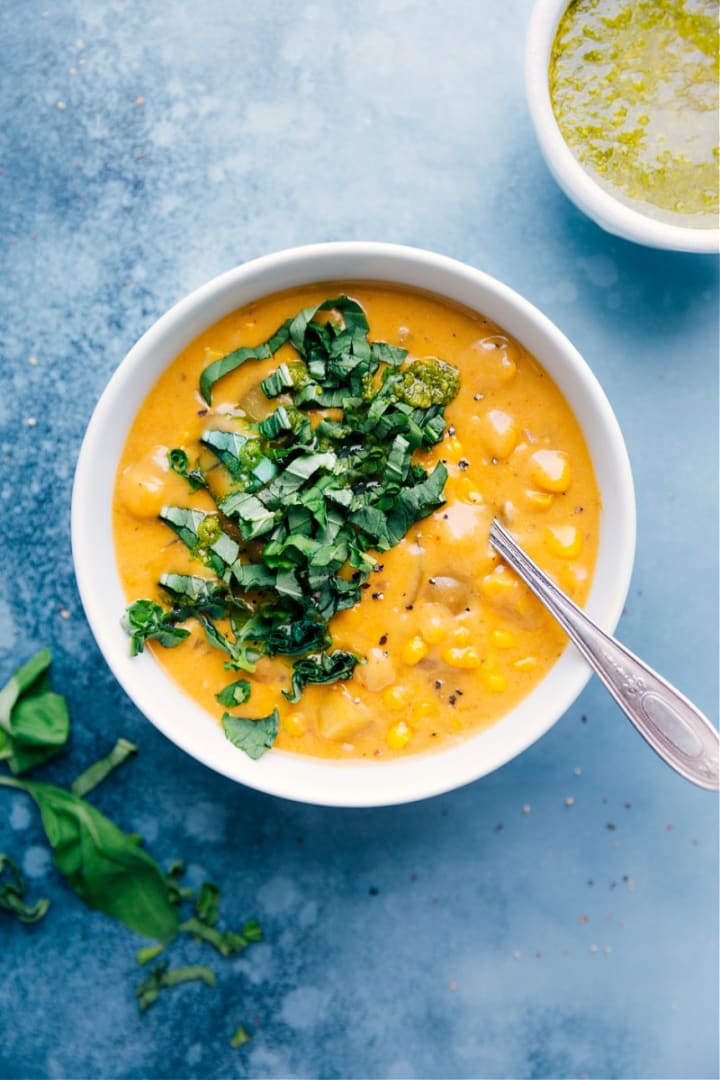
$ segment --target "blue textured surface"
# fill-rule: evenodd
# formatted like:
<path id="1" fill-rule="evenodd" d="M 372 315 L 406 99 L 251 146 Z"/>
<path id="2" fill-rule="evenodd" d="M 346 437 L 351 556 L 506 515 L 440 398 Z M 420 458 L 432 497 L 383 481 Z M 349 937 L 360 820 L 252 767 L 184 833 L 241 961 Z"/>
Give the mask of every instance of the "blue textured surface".
<path id="1" fill-rule="evenodd" d="M 195 764 L 153 730 L 118 689 L 93 643 L 74 586 L 69 541 L 69 507 L 73 467 L 85 425 L 107 379 L 132 343 L 172 302 L 213 275 L 257 254 L 304 242 L 346 238 L 391 240 L 436 249 L 494 273 L 538 304 L 578 345 L 607 390 L 626 435 L 638 489 L 638 558 L 621 635 L 712 715 L 717 711 L 717 265 L 714 259 L 646 251 L 603 234 L 563 197 L 543 166 L 531 129 L 522 89 L 522 48 L 530 1 L 416 3 L 411 0 L 260 0 L 138 4 L 117 0 L 9 0 L 0 9 L 2 127 L 0 137 L 0 395 L 1 491 L 0 680 L 43 643 L 54 647 L 54 685 L 69 697 L 74 721 L 73 751 L 44 774 L 64 783 L 122 733 L 140 744 L 140 756 L 97 792 L 97 803 L 162 858 L 184 855 L 194 882 L 207 874 L 222 884 L 228 916 L 258 914 L 268 941 L 219 964 L 216 991 L 193 984 L 168 993 L 142 1018 L 134 1001 L 137 938 L 78 902 L 53 871 L 35 813 L 23 795 L 0 794 L 0 848 L 22 860 L 33 891 L 54 901 L 46 921 L 28 929 L 0 915 L 0 1075 L 11 1077 L 714 1077 L 718 1076 L 717 801 L 678 779 L 649 751 L 595 682 L 547 737 L 501 771 L 463 790 L 409 807 L 352 813 L 292 805 L 242 789 Z M 227 1044 L 240 1020 L 255 1037 L 239 1050 Z"/>

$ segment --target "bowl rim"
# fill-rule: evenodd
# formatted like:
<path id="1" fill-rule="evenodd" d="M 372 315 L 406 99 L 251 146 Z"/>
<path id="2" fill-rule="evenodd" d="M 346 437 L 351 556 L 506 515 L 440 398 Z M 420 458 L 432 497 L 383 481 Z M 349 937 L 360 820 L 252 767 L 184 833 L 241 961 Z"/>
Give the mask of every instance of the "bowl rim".
<path id="1" fill-rule="evenodd" d="M 535 0 L 527 30 L 525 57 L 525 73 L 526 93 L 530 113 L 542 154 L 551 173 L 566 195 L 586 214 L 607 232 L 642 245 L 662 249 L 693 253 L 717 253 L 720 247 L 720 228 L 693 228 L 674 224 L 655 219 L 624 203 L 600 186 L 573 154 L 561 132 L 552 107 L 549 86 L 549 67 L 550 53 L 559 21 L 571 0 Z"/>
<path id="2" fill-rule="evenodd" d="M 96 405 L 80 449 L 73 486 L 71 522 L 73 560 L 80 597 L 95 640 L 116 679 L 140 711 L 176 745 L 217 772 L 257 790 L 296 801 L 328 806 L 367 807 L 411 802 L 452 790 L 486 775 L 521 753 L 554 725 L 580 694 L 591 673 L 584 661 L 569 646 L 539 685 L 516 707 L 490 727 L 449 748 L 380 763 L 323 759 L 277 750 L 254 762 L 230 745 L 206 711 L 189 699 L 147 652 L 131 660 L 118 615 L 127 605 L 119 580 L 111 528 L 111 503 L 118 461 L 131 424 L 144 397 L 164 369 L 188 343 L 223 316 L 259 298 L 298 285 L 325 282 L 392 282 L 426 290 L 481 312 L 523 343 L 556 381 L 581 424 L 604 502 L 597 566 L 586 609 L 609 632 L 613 631 L 623 610 L 633 566 L 636 532 L 635 500 L 631 468 L 620 426 L 594 373 L 561 331 L 543 313 L 505 284 L 466 263 L 419 248 L 369 241 L 341 241 L 291 248 L 251 260 L 221 274 L 180 300 L 145 332 L 117 367 Z M 584 422 L 577 414 L 579 403 L 588 412 Z"/>

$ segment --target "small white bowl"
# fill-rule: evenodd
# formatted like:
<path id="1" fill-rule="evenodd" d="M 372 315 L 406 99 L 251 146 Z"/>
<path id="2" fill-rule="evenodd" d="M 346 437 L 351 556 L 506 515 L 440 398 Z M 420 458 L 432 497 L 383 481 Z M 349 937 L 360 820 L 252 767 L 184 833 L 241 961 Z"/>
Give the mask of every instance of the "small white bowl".
<path id="1" fill-rule="evenodd" d="M 549 729 L 573 702 L 589 678 L 589 668 L 570 647 L 532 693 L 496 725 L 446 750 L 379 763 L 324 760 L 276 750 L 255 762 L 233 747 L 210 716 L 183 693 L 148 652 L 131 660 L 127 637 L 119 622 L 126 605 L 117 568 L 112 534 L 111 505 L 118 462 L 132 422 L 142 402 L 160 374 L 191 340 L 226 314 L 261 297 L 299 285 L 343 280 L 391 282 L 434 292 L 486 315 L 515 337 L 537 357 L 562 390 L 581 425 L 590 451 L 603 503 L 598 559 L 587 611 L 609 632 L 619 620 L 628 589 L 635 547 L 635 503 L 629 461 L 619 426 L 599 383 L 573 346 L 543 314 L 506 286 L 474 268 L 432 252 L 381 243 L 341 242 L 296 248 L 254 260 L 218 277 L 181 301 L 153 325 L 121 362 L 95 409 L 80 452 L 73 491 L 72 534 L 74 564 L 81 597 L 94 636 L 113 673 L 140 710 L 177 745 L 218 772 L 259 790 L 308 803 L 344 806 L 371 806 L 408 802 L 450 790 L 489 773 L 520 753 Z"/>
<path id="2" fill-rule="evenodd" d="M 720 228 L 693 228 L 676 225 L 655 219 L 622 202 L 597 183 L 575 157 L 562 135 L 552 107 L 549 85 L 549 68 L 551 51 L 559 21 L 567 8 L 569 0 L 536 0 L 527 31 L 525 66 L 526 88 L 529 107 L 542 153 L 551 172 L 567 196 L 586 214 L 607 232 L 649 247 L 696 253 L 716 253 L 720 246 Z"/>

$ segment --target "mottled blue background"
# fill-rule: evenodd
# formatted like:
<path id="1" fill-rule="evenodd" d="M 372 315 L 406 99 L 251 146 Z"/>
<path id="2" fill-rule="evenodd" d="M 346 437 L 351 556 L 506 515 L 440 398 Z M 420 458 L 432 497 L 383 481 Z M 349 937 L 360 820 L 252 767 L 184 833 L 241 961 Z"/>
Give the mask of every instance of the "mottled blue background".
<path id="1" fill-rule="evenodd" d="M 206 874 L 223 884 L 228 917 L 259 916 L 268 939 L 239 958 L 218 962 L 219 989 L 190 985 L 168 993 L 142 1018 L 134 998 L 137 938 L 82 906 L 53 871 L 35 812 L 23 795 L 0 794 L 0 847 L 22 861 L 33 893 L 53 898 L 47 920 L 28 928 L 0 915 L 0 1074 L 9 1077 L 600 1077 L 709 1078 L 718 1076 L 718 801 L 677 778 L 649 751 L 595 682 L 547 737 L 501 771 L 463 790 L 416 805 L 371 811 L 339 811 L 290 804 L 245 790 L 195 764 L 153 730 L 118 689 L 93 643 L 75 592 L 69 541 L 69 505 L 74 464 L 86 423 L 106 381 L 132 343 L 174 301 L 215 274 L 255 255 L 304 242 L 348 238 L 394 240 L 445 252 L 498 276 L 538 304 L 578 345 L 607 390 L 626 435 L 637 484 L 640 545 L 621 636 L 715 716 L 717 709 L 717 261 L 645 250 L 605 235 L 566 201 L 544 167 L 531 130 L 522 85 L 522 49 L 531 0 L 418 2 L 414 0 L 205 0 L 204 4 L 118 0 L 5 0 L 0 9 L 0 397 L 1 489 L 0 682 L 41 644 L 53 645 L 55 686 L 69 697 L 75 725 L 71 753 L 44 774 L 65 783 L 122 733 L 140 745 L 140 755 L 97 792 L 97 803 L 162 859 L 184 855 L 195 883 Z M 240 1020 L 255 1037 L 235 1051 L 228 1040 Z"/>

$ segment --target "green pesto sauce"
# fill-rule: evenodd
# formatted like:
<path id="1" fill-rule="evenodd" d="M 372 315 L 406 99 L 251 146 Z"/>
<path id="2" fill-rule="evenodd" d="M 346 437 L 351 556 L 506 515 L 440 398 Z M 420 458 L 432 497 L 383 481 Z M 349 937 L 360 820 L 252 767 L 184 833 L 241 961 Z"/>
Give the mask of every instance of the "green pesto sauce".
<path id="1" fill-rule="evenodd" d="M 549 73 L 552 105 L 562 134 L 578 160 L 600 184 L 625 202 L 664 221 L 695 227 L 717 227 L 719 207 L 718 104 L 718 0 L 572 0 L 560 22 L 552 48 Z"/>

